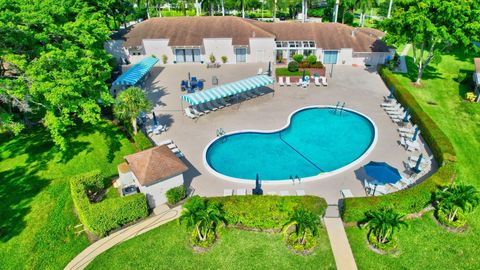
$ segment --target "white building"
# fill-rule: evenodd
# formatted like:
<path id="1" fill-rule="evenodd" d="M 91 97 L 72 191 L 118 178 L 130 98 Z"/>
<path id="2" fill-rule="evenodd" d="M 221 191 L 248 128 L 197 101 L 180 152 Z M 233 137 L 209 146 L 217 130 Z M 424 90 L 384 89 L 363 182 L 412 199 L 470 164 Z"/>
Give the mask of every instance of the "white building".
<path id="1" fill-rule="evenodd" d="M 287 22 L 269 23 L 229 16 L 223 17 L 182 17 L 152 18 L 134 26 L 130 32 L 123 36 L 123 42 L 111 41 L 107 48 L 115 57 L 123 57 L 128 54 L 130 61 L 134 63 L 146 56 L 154 55 L 160 59 L 167 57 L 167 64 L 196 63 L 208 63 L 210 55 L 215 56 L 217 62 L 221 62 L 221 57 L 225 56 L 228 63 L 245 63 L 287 62 L 291 60 L 294 54 L 314 55 L 325 64 L 364 65 L 373 65 L 384 63 L 387 56 L 392 55 L 385 43 L 380 38 L 384 35 L 381 31 L 368 28 L 357 29 L 340 23 L 320 23 L 316 22 L 306 23 Z"/>
<path id="2" fill-rule="evenodd" d="M 167 199 L 165 193 L 170 189 L 184 184 L 183 173 L 189 169 L 166 145 L 161 145 L 136 153 L 126 156 L 125 159 L 126 163 L 123 163 L 118 166 L 119 176 L 119 183 L 120 187 L 126 187 L 134 185 L 143 193 L 146 195 L 149 205 L 152 209 L 158 205 L 166 203 Z"/>

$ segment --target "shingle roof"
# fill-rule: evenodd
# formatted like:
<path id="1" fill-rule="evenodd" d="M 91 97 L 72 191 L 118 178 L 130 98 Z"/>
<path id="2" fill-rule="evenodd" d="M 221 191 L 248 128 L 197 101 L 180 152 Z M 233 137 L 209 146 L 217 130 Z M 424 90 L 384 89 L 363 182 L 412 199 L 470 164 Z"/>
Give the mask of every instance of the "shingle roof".
<path id="1" fill-rule="evenodd" d="M 129 33 L 125 35 L 126 40 L 125 47 L 140 46 L 142 39 L 169 39 L 168 46 L 201 46 L 203 43 L 203 38 L 232 38 L 232 45 L 249 45 L 249 37 L 274 37 L 272 34 L 252 24 L 241 18 L 229 16 L 223 17 L 210 17 L 177 17 L 155 18 L 150 19 L 136 25 L 133 28 Z"/>
<path id="2" fill-rule="evenodd" d="M 137 179 L 143 186 L 147 186 L 159 181 L 178 175 L 188 170 L 188 167 L 169 149 L 167 145 L 161 145 L 136 153 L 126 156 L 125 159 Z"/>
<path id="3" fill-rule="evenodd" d="M 378 39 L 384 33 L 378 30 L 372 29 L 359 30 L 344 24 L 336 23 L 299 23 L 293 22 L 269 23 L 229 16 L 219 17 L 183 17 L 153 18 L 138 24 L 126 35 L 126 47 L 138 46 L 142 44 L 142 39 L 169 39 L 169 46 L 201 46 L 204 38 L 232 38 L 232 45 L 248 45 L 250 37 L 270 37 L 279 40 L 314 40 L 317 48 L 332 49 L 352 48 L 356 52 L 388 52 L 388 48 L 384 42 Z M 356 35 L 351 35 L 353 30 Z"/>

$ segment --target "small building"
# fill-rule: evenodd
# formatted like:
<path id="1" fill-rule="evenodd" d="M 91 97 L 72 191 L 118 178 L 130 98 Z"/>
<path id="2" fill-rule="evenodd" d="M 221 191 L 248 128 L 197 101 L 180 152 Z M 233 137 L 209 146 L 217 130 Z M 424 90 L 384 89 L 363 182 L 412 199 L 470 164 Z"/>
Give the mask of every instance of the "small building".
<path id="1" fill-rule="evenodd" d="M 119 179 L 117 186 L 123 188 L 135 185 L 140 191 L 146 195 L 150 207 L 153 208 L 159 205 L 167 202 L 166 192 L 170 189 L 184 184 L 183 173 L 188 170 L 187 166 L 169 149 L 167 145 L 161 145 L 136 153 L 124 157 L 126 162 L 118 165 Z"/>
<path id="2" fill-rule="evenodd" d="M 219 62 L 222 56 L 226 56 L 227 63 L 258 63 L 279 62 L 284 63 L 292 60 L 294 54 L 314 55 L 325 64 L 364 65 L 372 65 L 383 64 L 391 53 L 385 43 L 381 39 L 384 33 L 378 30 L 364 28 L 360 29 L 338 23 L 322 23 L 318 22 L 302 23 L 289 22 L 277 23 L 270 23 L 230 16 L 202 17 L 182 17 L 152 18 L 136 25 L 124 37 L 123 50 L 116 46 L 115 50 L 109 51 L 114 55 L 127 53 L 131 62 L 135 63 L 147 56 L 154 55 L 161 59 L 165 59 L 167 64 L 194 63 L 207 63 L 212 53 Z"/>
<path id="3" fill-rule="evenodd" d="M 480 58 L 474 58 L 475 70 L 473 77 L 475 87 L 474 91 L 476 96 L 477 96 L 477 102 L 480 102 Z"/>

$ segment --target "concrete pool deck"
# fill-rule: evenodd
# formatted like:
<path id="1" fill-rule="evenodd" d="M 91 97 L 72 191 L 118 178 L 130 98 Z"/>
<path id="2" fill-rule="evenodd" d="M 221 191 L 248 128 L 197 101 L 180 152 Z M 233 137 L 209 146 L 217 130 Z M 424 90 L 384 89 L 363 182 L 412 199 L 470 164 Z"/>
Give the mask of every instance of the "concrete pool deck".
<path id="1" fill-rule="evenodd" d="M 254 188 L 254 181 L 249 181 L 244 184 L 226 181 L 216 177 L 204 167 L 202 154 L 205 147 L 216 135 L 216 130 L 221 127 L 227 132 L 249 129 L 271 130 L 281 128 L 286 124 L 288 116 L 294 111 L 305 106 L 320 105 L 335 105 L 338 101 L 345 102 L 347 107 L 371 117 L 378 129 L 378 141 L 370 154 L 353 167 L 337 175 L 307 183 L 293 183 L 271 186 L 263 186 L 264 193 L 286 191 L 295 196 L 295 190 L 304 190 L 307 195 L 317 195 L 325 198 L 329 204 L 337 204 L 341 196 L 340 189 L 350 189 L 354 196 L 366 196 L 362 183 L 365 175 L 361 167 L 371 161 L 385 161 L 403 172 L 404 163 L 411 154 L 418 155 L 418 152 L 407 152 L 399 143 L 398 125 L 392 122 L 380 105 L 389 92 L 376 71 L 370 71 L 360 67 L 342 66 L 334 66 L 331 78 L 329 66 L 327 73 L 329 86 L 325 87 L 316 87 L 312 85 L 306 89 L 294 86 L 289 87 L 274 85 L 275 92 L 233 105 L 193 120 L 184 115 L 180 96 L 184 94 L 180 89 L 180 81 L 187 78 L 187 72 L 200 79 L 206 79 L 205 88 L 211 87 L 212 76 L 217 76 L 220 84 L 234 81 L 255 75 L 259 67 L 267 70 L 267 64 L 224 65 L 218 69 L 208 69 L 203 65 L 180 64 L 154 68 L 146 86 L 149 99 L 155 104 L 154 108 L 159 124 L 167 125 L 169 130 L 159 135 L 149 134 L 156 143 L 171 138 L 185 155 L 184 161 L 190 168 L 184 175 L 185 181 L 193 190 L 195 194 L 206 196 L 222 196 L 224 189 Z M 423 154 L 431 154 L 424 149 L 422 143 Z"/>

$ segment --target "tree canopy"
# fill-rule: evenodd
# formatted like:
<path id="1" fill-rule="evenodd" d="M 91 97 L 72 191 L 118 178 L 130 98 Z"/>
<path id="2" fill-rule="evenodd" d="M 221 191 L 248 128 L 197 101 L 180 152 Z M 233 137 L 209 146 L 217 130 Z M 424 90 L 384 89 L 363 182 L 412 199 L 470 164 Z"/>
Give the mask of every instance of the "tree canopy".
<path id="1" fill-rule="evenodd" d="M 416 83 L 420 85 L 423 74 L 425 68 L 446 49 L 453 46 L 466 46 L 472 41 L 480 41 L 480 1 L 466 0 L 397 0 L 391 18 L 384 21 L 383 26 L 388 33 L 386 39 L 391 42 L 400 43 L 412 43 L 415 55 L 418 47 L 421 51 L 417 60 L 414 54 L 414 60 L 418 65 L 418 74 Z M 423 55 L 428 52 L 426 56 Z"/>
<path id="2" fill-rule="evenodd" d="M 67 146 L 63 134 L 78 123 L 96 123 L 100 117 L 100 100 L 107 103 L 112 101 L 105 82 L 110 76 L 109 56 L 102 46 L 108 38 L 109 31 L 104 20 L 105 15 L 93 6 L 90 1 L 76 0 L 57 1 L 53 0 L 0 0 L 0 67 L 0 105 L 5 121 L 0 121 L 4 130 L 13 127 L 18 130 L 18 125 L 24 125 L 27 113 L 42 122 L 49 130 L 55 143 L 63 149 Z"/>

